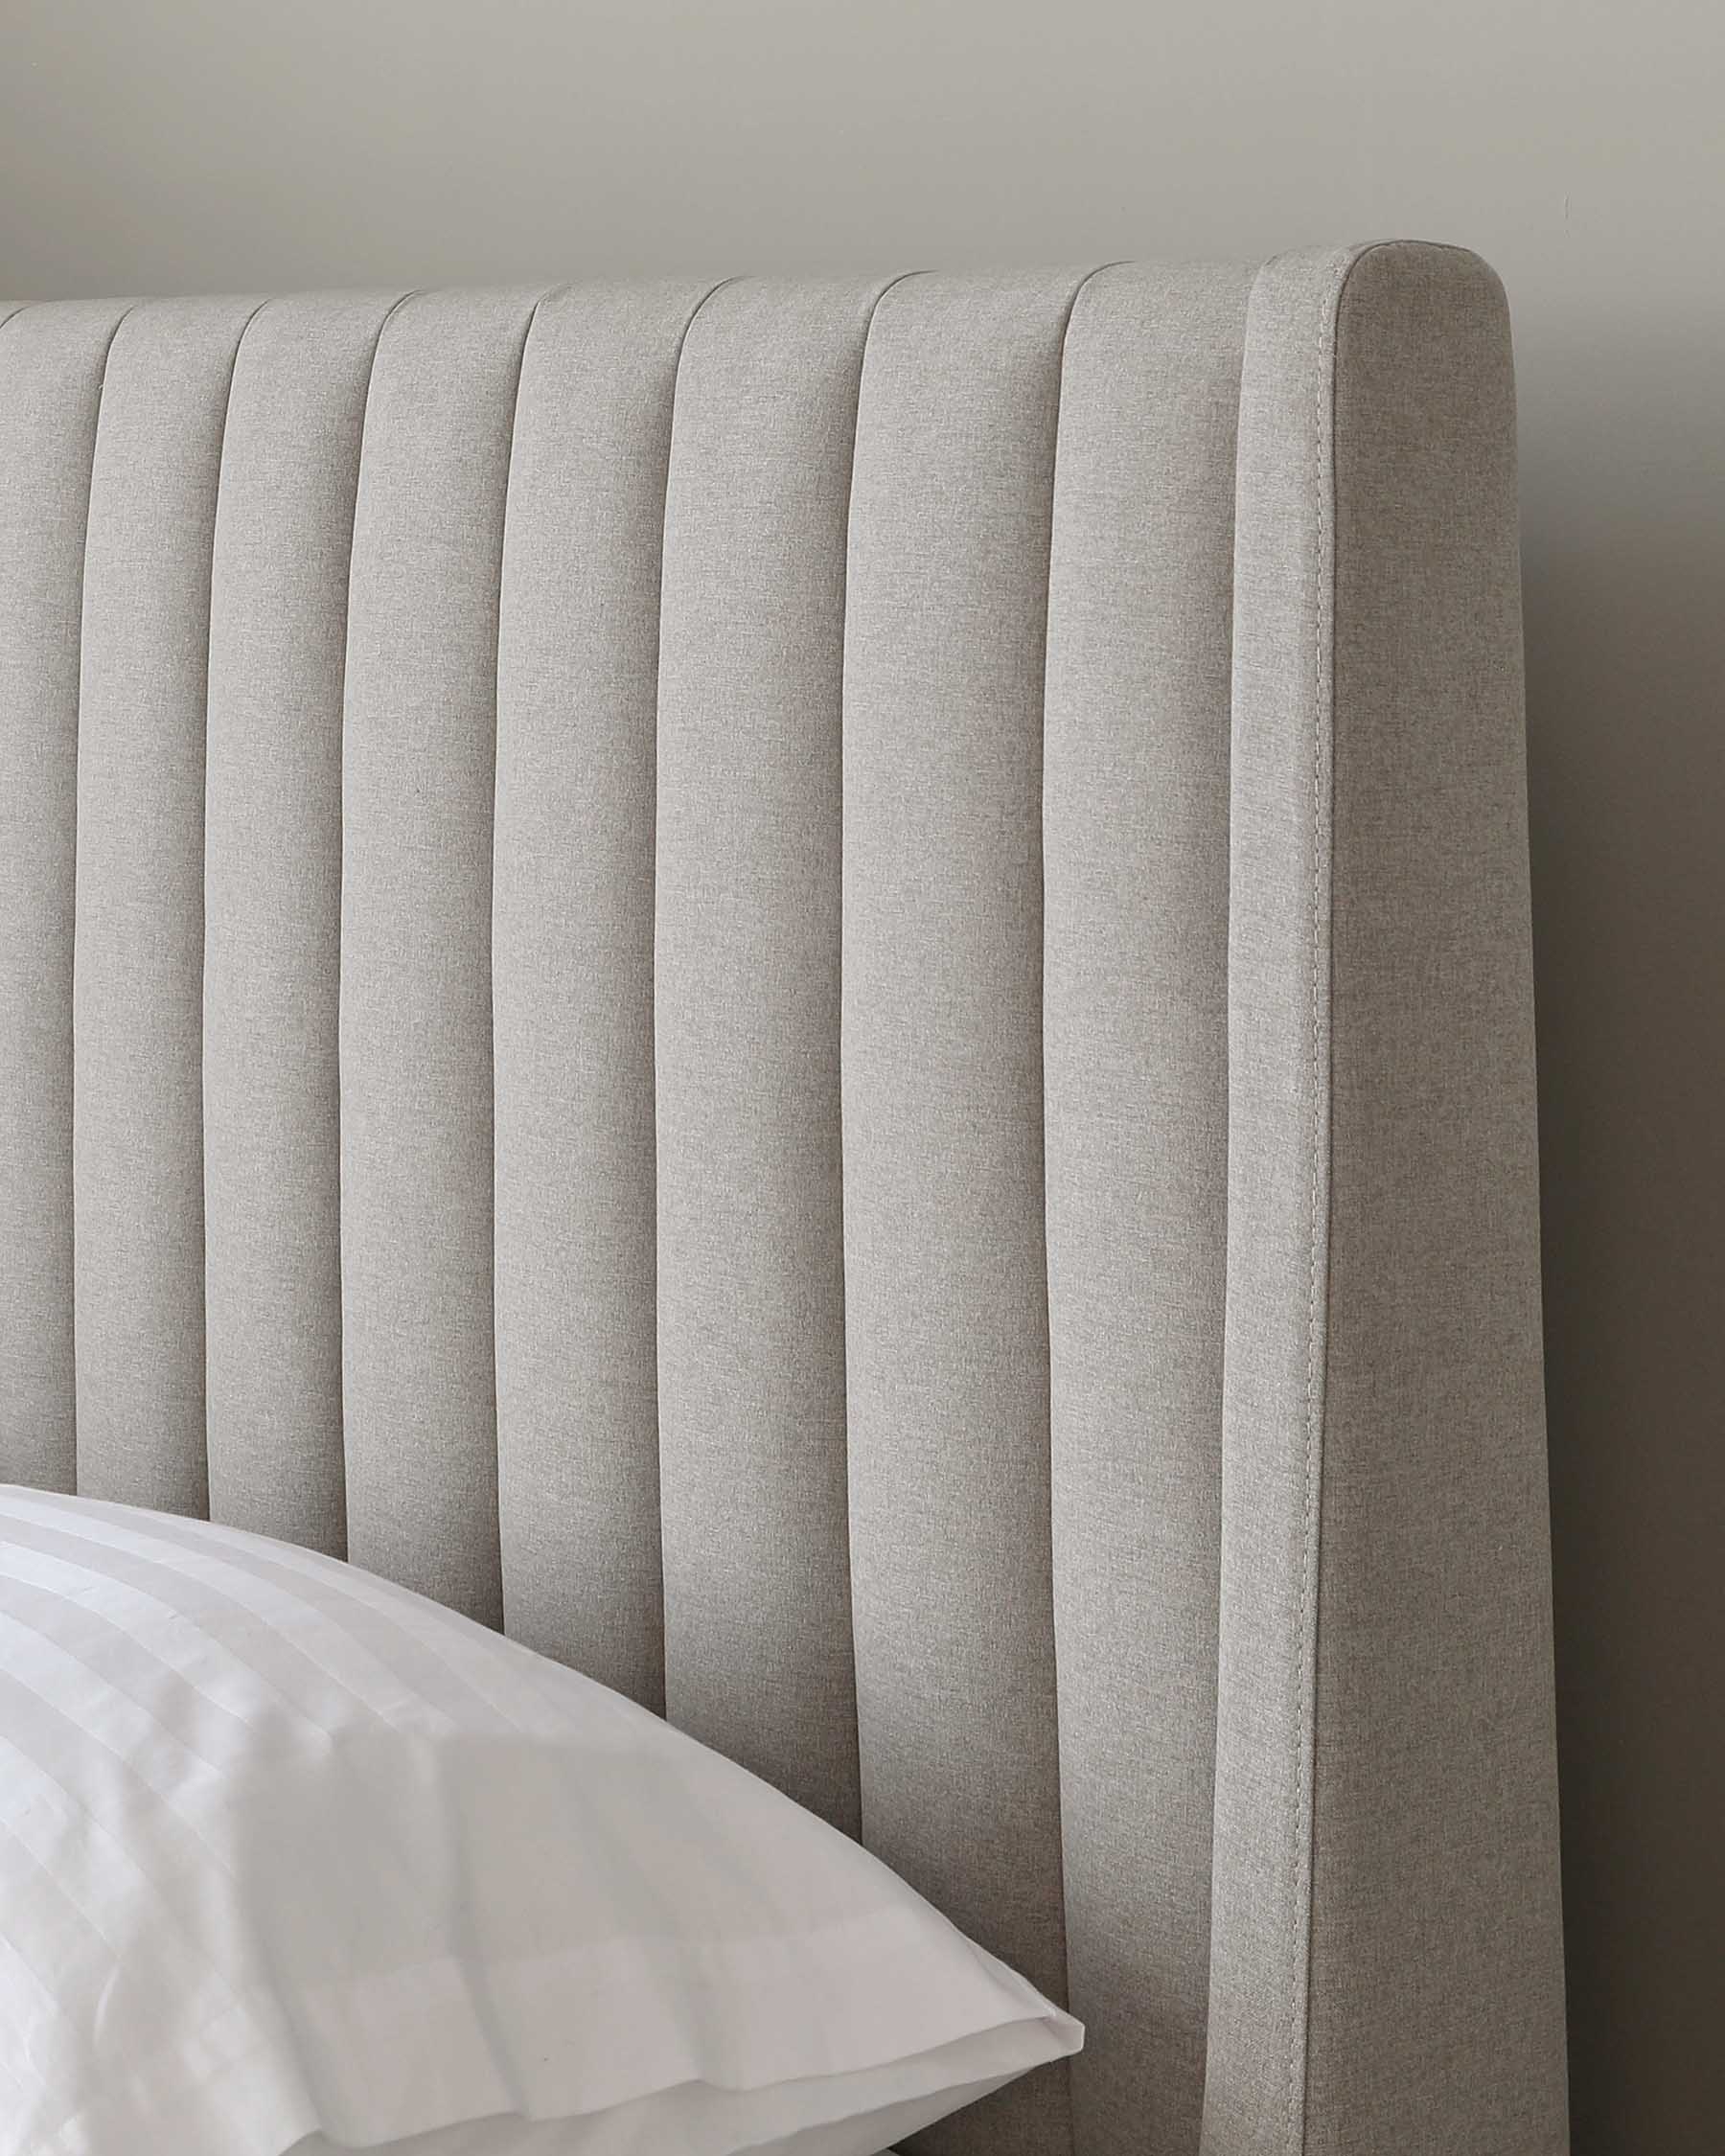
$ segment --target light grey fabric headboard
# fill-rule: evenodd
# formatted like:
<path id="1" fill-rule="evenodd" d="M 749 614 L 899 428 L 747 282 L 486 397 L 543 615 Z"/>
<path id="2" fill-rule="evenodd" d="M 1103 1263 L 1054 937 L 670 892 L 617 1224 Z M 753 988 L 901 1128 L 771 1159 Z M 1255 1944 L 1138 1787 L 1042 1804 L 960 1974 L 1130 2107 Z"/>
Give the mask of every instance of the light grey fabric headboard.
<path id="1" fill-rule="evenodd" d="M 971 2156 L 1545 2156 L 1565 2145 L 1510 359 L 1501 290 L 1467 254 L 1403 244 L 1216 266 L 1041 275 L 23 307 L 0 327 L 0 1475 L 220 1518 L 352 1555 L 650 1701 L 852 1830 L 1091 2025 L 1089 2051 L 939 2130 Z"/>

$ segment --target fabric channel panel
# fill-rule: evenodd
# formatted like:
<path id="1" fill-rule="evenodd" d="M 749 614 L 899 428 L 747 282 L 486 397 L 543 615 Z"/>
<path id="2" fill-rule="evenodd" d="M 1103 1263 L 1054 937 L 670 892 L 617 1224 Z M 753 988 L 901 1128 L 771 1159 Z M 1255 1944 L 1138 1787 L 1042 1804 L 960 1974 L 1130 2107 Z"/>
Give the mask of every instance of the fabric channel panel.
<path id="1" fill-rule="evenodd" d="M 494 1365 L 491 917 L 499 587 L 513 418 L 533 295 L 518 293 L 417 294 L 394 312 L 380 338 L 366 410 L 355 522 L 346 662 L 340 1038 L 343 1343 L 348 1548 L 356 1560 L 494 1625 L 502 1622 Z"/>

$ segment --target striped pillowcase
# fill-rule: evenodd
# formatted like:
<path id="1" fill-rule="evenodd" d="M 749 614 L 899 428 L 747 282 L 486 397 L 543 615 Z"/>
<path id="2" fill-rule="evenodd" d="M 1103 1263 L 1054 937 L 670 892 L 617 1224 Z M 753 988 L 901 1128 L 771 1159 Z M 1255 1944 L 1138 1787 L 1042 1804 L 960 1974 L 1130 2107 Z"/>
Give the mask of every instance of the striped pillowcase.
<path id="1" fill-rule="evenodd" d="M 317 2156 L 334 2145 L 404 2147 L 417 2156 L 722 2156 L 763 2145 L 806 2156 L 862 2156 L 1082 2041 L 1079 2026 L 958 1932 L 865 1851 L 761 1781 L 616 1694 L 441 1607 L 338 1561 L 218 1525 L 0 1486 L 0 2156 Z"/>

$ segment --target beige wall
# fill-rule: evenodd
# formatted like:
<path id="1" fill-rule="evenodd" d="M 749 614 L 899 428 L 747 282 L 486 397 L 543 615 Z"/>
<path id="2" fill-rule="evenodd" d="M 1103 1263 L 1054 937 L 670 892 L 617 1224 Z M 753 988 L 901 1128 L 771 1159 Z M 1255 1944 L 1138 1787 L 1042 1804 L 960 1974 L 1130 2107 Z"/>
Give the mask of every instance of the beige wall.
<path id="1" fill-rule="evenodd" d="M 979 264 L 1208 252 L 1255 257 L 1309 241 L 1407 234 L 1471 243 L 1503 270 L 1516 310 L 1522 386 L 1552 1405 L 1576 2134 L 1580 2156 L 1714 2156 L 1725 2138 L 1725 10 L 1705 0 L 6 0 L 0 43 L 0 286 L 26 294 L 567 277 L 594 271 Z"/>

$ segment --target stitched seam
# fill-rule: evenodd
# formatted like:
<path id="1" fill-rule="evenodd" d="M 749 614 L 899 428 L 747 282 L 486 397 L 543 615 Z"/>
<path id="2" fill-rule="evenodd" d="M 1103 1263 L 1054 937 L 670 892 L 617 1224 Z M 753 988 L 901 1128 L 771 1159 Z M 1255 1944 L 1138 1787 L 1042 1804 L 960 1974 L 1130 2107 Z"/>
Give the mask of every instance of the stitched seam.
<path id="1" fill-rule="evenodd" d="M 1289 2138 L 1295 2148 L 1303 2149 L 1305 2139 L 1300 2066 L 1309 2029 L 1312 1779 L 1307 1763 L 1315 1731 L 1311 1692 L 1315 1670 L 1306 1667 L 1310 1601 L 1313 1589 L 1313 1527 L 1318 1402 L 1319 1151 L 1322 1141 L 1320 970 L 1322 882 L 1321 833 L 1324 716 L 1322 702 L 1323 650 L 1326 627 L 1322 603 L 1314 608 L 1313 686 L 1314 692 L 1311 816 L 1312 871 L 1309 965 L 1312 1094 L 1308 1198 L 1309 1263 L 1301 1506 L 1301 1564 L 1298 1634 L 1301 1658 L 1299 1741 L 1294 1762 L 1298 1782 L 1292 1821 L 1297 1840 L 1292 1869 L 1298 1881 L 1304 1842 L 1304 1937 L 1308 1981 L 1293 1994 L 1300 2009 L 1289 2045 Z M 1322 324 L 1319 336 L 1314 441 L 1314 488 L 1318 575 L 1322 576 L 1326 545 L 1334 542 L 1326 512 L 1322 385 L 1326 363 L 1333 366 L 1333 347 Z"/>
<path id="2" fill-rule="evenodd" d="M 840 774 L 839 858 L 840 893 L 838 991 L 839 1037 L 839 1198 L 840 1282 L 840 1352 L 843 1365 L 845 1525 L 843 1554 L 845 1572 L 844 1588 L 852 1684 L 852 1727 L 856 1800 L 855 1839 L 863 1843 L 863 1768 L 862 1719 L 856 1654 L 856 1606 L 851 1527 L 850 1288 L 848 1255 L 848 1202 L 844 1171 L 845 1143 L 844 1081 L 844 937 L 846 704 L 853 513 L 857 454 L 862 422 L 864 370 L 877 313 L 891 291 L 928 271 L 908 268 L 879 283 L 868 303 L 859 343 L 843 523 L 842 586 L 840 610 L 839 717 Z"/>
<path id="3" fill-rule="evenodd" d="M 93 487 L 102 415 L 111 354 L 121 329 L 141 303 L 133 300 L 124 307 L 108 332 L 98 375 L 90 433 L 90 450 L 84 485 L 84 534 L 79 561 L 78 637 L 79 651 L 75 689 L 74 734 L 72 903 L 73 920 L 71 958 L 67 986 L 71 1005 L 68 1135 L 71 1169 L 71 1217 L 69 1226 L 72 1300 L 70 1334 L 72 1357 L 73 1486 L 76 1495 L 79 1477 L 78 1319 L 77 1204 L 77 932 L 80 782 L 81 745 L 85 591 L 87 577 Z M 21 307 L 9 322 L 25 310 Z"/>
<path id="4" fill-rule="evenodd" d="M 503 485 L 496 541 L 496 608 L 492 639 L 491 698 L 492 763 L 487 837 L 489 857 L 486 883 L 486 992 L 489 1146 L 492 1164 L 488 1189 L 490 1355 L 493 1500 L 493 1529 L 496 1558 L 498 1627 L 508 1633 L 508 1602 L 501 1514 L 501 1468 L 502 1441 L 497 1358 L 496 1289 L 497 1285 L 495 937 L 495 887 L 497 842 L 497 778 L 501 715 L 501 658 L 503 650 L 511 501 L 514 488 L 519 408 L 528 350 L 542 307 L 570 287 L 559 286 L 542 288 L 532 302 L 517 346 L 504 456 Z"/>
<path id="5" fill-rule="evenodd" d="M 717 280 L 689 309 L 672 356 L 670 387 L 665 409 L 665 456 L 658 528 L 657 586 L 654 607 L 651 824 L 650 835 L 652 884 L 648 929 L 649 1002 L 653 1140 L 653 1247 L 656 1522 L 658 1563 L 658 1711 L 671 1716 L 669 1620 L 665 1595 L 664 1459 L 660 1266 L 662 1262 L 660 1141 L 659 997 L 659 734 L 661 722 L 665 570 L 669 516 L 675 467 L 678 401 L 687 347 L 697 320 L 721 292 L 746 280 L 740 273 Z"/>
<path id="6" fill-rule="evenodd" d="M 201 1342 L 200 1365 L 203 1435 L 203 1518 L 210 1518 L 209 1411 L 208 1086 L 205 1066 L 208 1033 L 208 929 L 209 720 L 210 651 L 214 618 L 215 578 L 222 517 L 222 492 L 233 393 L 241 353 L 247 333 L 270 301 L 264 297 L 252 307 L 242 324 L 230 356 L 218 439 L 209 555 L 204 581 L 205 601 L 200 795 L 199 924 L 198 1072 L 199 1128 L 198 1197 L 200 1216 L 199 1236 L 203 1263 L 198 1283 Z"/>
<path id="7" fill-rule="evenodd" d="M 1316 1807 L 1316 1694 L 1318 1666 L 1315 1618 L 1323 1400 L 1320 1316 L 1327 1272 L 1327 1221 L 1321 1225 L 1320 1201 L 1327 1206 L 1328 1117 L 1323 1021 L 1327 965 L 1324 901 L 1327 867 L 1326 777 L 1333 783 L 1333 765 L 1325 749 L 1333 722 L 1334 675 L 1327 713 L 1323 700 L 1325 643 L 1333 653 L 1336 581 L 1334 491 L 1335 475 L 1335 361 L 1341 301 L 1353 268 L 1368 249 L 1360 249 L 1341 263 L 1319 324 L 1313 408 L 1316 597 L 1314 623 L 1309 985 L 1311 1017 L 1311 1103 L 1308 1200 L 1309 1264 L 1301 1505 L 1301 1564 L 1298 1617 L 1300 1665 L 1298 1740 L 1294 1755 L 1295 1799 L 1290 1808 L 1293 1953 L 1291 1970 L 1301 1958 L 1300 1931 L 1303 1921 L 1303 1970 L 1291 1984 L 1288 2056 L 1287 2141 L 1295 2156 L 1302 2156 L 1308 2143 L 1304 2090 L 1310 2040 Z"/>
<path id="8" fill-rule="evenodd" d="M 394 317 L 425 288 L 412 287 L 396 294 L 380 320 L 367 360 L 355 454 L 353 503 L 348 524 L 347 563 L 343 585 L 343 616 L 336 813 L 336 1210 L 337 1226 L 336 1269 L 338 1337 L 338 1399 L 341 1426 L 341 1554 L 345 1559 L 348 1537 L 348 1401 L 346 1246 L 344 1231 L 345 1140 L 341 1046 L 346 860 L 346 749 L 349 667 L 353 606 L 353 568 L 371 396 L 383 337 Z"/>
<path id="9" fill-rule="evenodd" d="M 1069 348 L 1073 322 L 1088 287 L 1107 271 L 1129 266 L 1126 259 L 1118 258 L 1094 265 L 1078 279 L 1067 305 L 1058 350 L 1055 410 L 1050 449 L 1047 546 L 1044 581 L 1044 651 L 1039 703 L 1037 840 L 1039 983 L 1037 996 L 1039 1108 L 1042 1160 L 1043 1301 L 1048 1362 L 1048 1382 L 1045 1401 L 1048 1442 L 1049 1632 L 1055 1737 L 1056 1848 L 1062 1930 L 1061 1958 L 1067 1986 L 1062 2004 L 1070 2004 L 1071 1922 L 1065 1843 L 1066 1818 L 1058 1601 L 1053 1585 L 1060 1573 L 1055 1561 L 1053 1486 L 1053 1316 L 1047 1248 L 1046 886 L 1046 762 L 1048 652 L 1053 616 L 1053 574 L 1056 559 L 1060 492 L 1060 459 Z M 1078 2126 L 1069 2073 L 1066 2113 L 1070 2147 L 1078 2147 Z"/>

